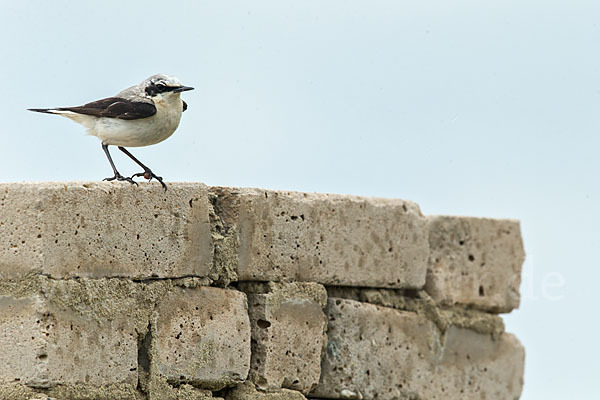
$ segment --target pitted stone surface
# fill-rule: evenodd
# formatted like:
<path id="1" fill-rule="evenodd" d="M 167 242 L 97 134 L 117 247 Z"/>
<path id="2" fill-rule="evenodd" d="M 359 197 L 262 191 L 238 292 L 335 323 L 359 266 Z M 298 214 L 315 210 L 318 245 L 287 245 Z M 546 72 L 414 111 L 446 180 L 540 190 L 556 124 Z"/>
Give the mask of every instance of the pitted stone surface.
<path id="1" fill-rule="evenodd" d="M 263 285 L 259 284 L 239 285 L 248 294 L 249 312 L 252 329 L 252 357 L 250 378 L 259 388 L 269 390 L 287 388 L 307 393 L 319 382 L 322 349 L 326 343 L 326 319 L 323 309 L 325 307 L 327 294 L 323 286 L 313 283 L 271 283 Z"/>
<path id="2" fill-rule="evenodd" d="M 461 304 L 496 312 L 508 312 L 519 306 L 520 297 L 519 290 L 521 279 L 521 270 L 525 255 L 518 220 L 499 220 L 480 218 L 443 216 L 429 217 L 430 264 L 427 275 L 426 291 L 440 304 L 445 305 Z"/>
<path id="3" fill-rule="evenodd" d="M 488 335 L 482 335 L 469 330 L 451 327 L 447 332 L 442 355 L 436 370 L 435 385 L 423 388 L 423 398 L 439 399 L 452 398 L 471 400 L 487 399 L 492 400 L 519 399 L 523 385 L 524 361 L 525 356 L 523 347 L 513 335 L 504 333 L 497 340 Z"/>
<path id="4" fill-rule="evenodd" d="M 514 336 L 505 333 L 501 319 L 495 313 L 509 311 L 519 305 L 518 288 L 524 252 L 517 221 L 457 217 L 423 217 L 415 204 L 406 201 L 235 188 L 208 188 L 201 184 L 170 184 L 166 194 L 158 184 L 112 183 L 85 183 L 0 184 L 0 322 L 0 399 L 29 400 L 36 398 L 73 399 L 197 400 L 221 397 L 230 400 L 377 399 L 518 399 L 522 388 L 524 350 Z"/>
<path id="5" fill-rule="evenodd" d="M 43 273 L 55 277 L 96 277 L 114 276 L 136 278 L 159 277 L 208 276 L 213 254 L 206 185 L 170 183 L 167 193 L 158 185 L 104 182 L 100 183 L 72 183 L 0 184 L 0 235 L 5 245 L 0 248 L 0 279 L 16 279 L 31 272 Z"/>
<path id="6" fill-rule="evenodd" d="M 424 286 L 428 253 L 427 224 L 417 205 L 409 201 L 336 195 L 212 187 L 211 192 L 217 195 L 222 210 L 221 217 L 228 226 L 235 226 L 239 238 L 238 279 L 256 281 L 309 281 L 329 285 L 416 288 Z"/>
<path id="7" fill-rule="evenodd" d="M 23 381 L 26 385 L 39 386 L 48 386 L 47 361 L 49 339 L 46 334 L 50 327 L 44 317 L 44 309 L 43 300 L 38 296 L 17 299 L 3 295 L 0 299 L 0 353 L 2 354 L 0 366 L 0 378 L 3 383 Z"/>
<path id="8" fill-rule="evenodd" d="M 155 400 L 148 397 L 137 391 L 135 386 L 122 384 L 95 386 L 84 384 L 61 386 L 57 386 L 46 389 L 32 388 L 18 382 L 0 385 L 0 399 L 7 400 L 108 400 Z M 159 400 L 201 400 L 196 398 L 186 397 L 177 398 L 163 397 Z M 203 398 L 202 400 L 207 400 L 207 398 Z"/>
<path id="9" fill-rule="evenodd" d="M 417 314 L 350 300 L 329 298 L 326 313 L 328 317 L 328 341 L 327 352 L 323 361 L 321 380 L 317 388 L 310 393 L 310 397 L 390 400 L 402 398 L 445 399 L 449 398 L 501 400 L 518 399 L 521 394 L 524 357 L 523 348 L 512 335 L 502 333 L 499 337 L 450 326 L 444 335 L 428 320 Z"/>
<path id="10" fill-rule="evenodd" d="M 390 399 L 406 398 L 416 393 L 419 388 L 435 378 L 428 376 L 429 367 L 434 361 L 440 338 L 437 330 L 432 322 L 416 314 L 360 302 L 336 298 L 329 298 L 326 309 L 328 320 L 328 340 L 327 351 L 323 360 L 320 384 L 310 393 L 310 397 L 360 399 Z"/>
<path id="11" fill-rule="evenodd" d="M 210 287 L 201 287 L 188 289 L 176 287 L 159 302 L 154 323 L 151 356 L 153 367 L 171 384 L 188 383 L 208 389 L 219 390 L 226 386 L 242 382 L 247 378 L 250 362 L 250 326 L 247 311 L 247 303 L 245 294 L 239 291 Z"/>
<path id="12" fill-rule="evenodd" d="M 275 390 L 264 392 L 255 389 L 251 383 L 247 382 L 238 386 L 229 393 L 225 399 L 226 400 L 304 400 L 306 399 L 300 392 L 284 389 Z"/>
<path id="13" fill-rule="evenodd" d="M 50 291 L 46 288 L 38 294 L 31 294 L 24 297 L 0 296 L 0 351 L 2 361 L 0 365 L 0 382 L 6 384 L 17 382 L 32 388 L 50 388 L 60 385 L 76 385 L 83 384 L 91 386 L 118 385 L 129 388 L 134 391 L 137 384 L 137 336 L 133 322 L 126 314 L 105 319 L 58 306 Z M 61 283 L 46 282 L 47 285 L 54 286 Z"/>

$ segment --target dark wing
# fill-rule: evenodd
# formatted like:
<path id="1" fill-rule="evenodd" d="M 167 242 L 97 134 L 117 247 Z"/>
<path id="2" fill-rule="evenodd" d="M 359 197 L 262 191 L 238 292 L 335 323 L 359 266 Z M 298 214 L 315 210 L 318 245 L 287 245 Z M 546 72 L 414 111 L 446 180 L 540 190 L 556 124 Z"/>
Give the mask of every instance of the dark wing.
<path id="1" fill-rule="evenodd" d="M 188 107 L 186 102 L 182 100 L 183 104 L 183 108 L 182 112 L 186 111 Z"/>
<path id="2" fill-rule="evenodd" d="M 156 107 L 152 104 L 144 102 L 138 102 L 116 97 L 111 97 L 89 103 L 82 106 L 74 107 L 68 107 L 58 108 L 58 110 L 76 112 L 74 113 L 89 115 L 99 117 L 118 118 L 116 119 L 132 120 L 146 118 L 156 114 Z"/>

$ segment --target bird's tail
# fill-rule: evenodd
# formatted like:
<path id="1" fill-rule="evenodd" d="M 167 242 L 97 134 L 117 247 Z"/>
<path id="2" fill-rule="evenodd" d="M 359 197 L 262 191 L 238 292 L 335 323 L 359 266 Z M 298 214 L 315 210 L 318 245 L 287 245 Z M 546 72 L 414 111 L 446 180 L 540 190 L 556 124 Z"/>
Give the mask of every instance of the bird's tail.
<path id="1" fill-rule="evenodd" d="M 49 108 L 45 109 L 27 109 L 30 111 L 44 113 L 60 115 L 62 115 L 70 118 L 73 119 L 73 117 L 81 116 L 83 114 L 80 114 L 76 113 L 64 108 Z"/>
<path id="2" fill-rule="evenodd" d="M 88 130 L 88 134 L 92 134 L 90 130 L 94 127 L 96 118 L 92 116 L 81 114 L 76 113 L 63 108 L 49 108 L 45 109 L 27 109 L 30 111 L 50 114 L 59 115 L 66 117 L 72 120 L 85 126 Z"/>
<path id="3" fill-rule="evenodd" d="M 30 111 L 44 113 L 59 115 L 62 115 L 69 118 L 77 120 L 78 119 L 77 117 L 82 115 L 73 112 L 69 110 L 62 108 L 50 108 L 46 109 L 27 109 Z"/>
<path id="4" fill-rule="evenodd" d="M 30 111 L 43 113 L 47 113 L 52 114 L 57 113 L 55 112 L 59 110 L 51 109 L 37 109 L 33 108 L 31 109 L 27 109 Z"/>

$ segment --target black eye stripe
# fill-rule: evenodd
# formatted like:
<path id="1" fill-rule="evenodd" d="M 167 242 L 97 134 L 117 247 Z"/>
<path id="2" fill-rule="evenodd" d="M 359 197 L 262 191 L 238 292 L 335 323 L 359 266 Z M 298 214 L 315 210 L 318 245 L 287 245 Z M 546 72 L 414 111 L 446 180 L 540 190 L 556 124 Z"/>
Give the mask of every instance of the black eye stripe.
<path id="1" fill-rule="evenodd" d="M 174 87 L 168 86 L 162 83 L 153 83 L 146 87 L 145 92 L 150 96 L 154 96 L 160 93 L 168 92 L 176 89 L 179 87 Z"/>

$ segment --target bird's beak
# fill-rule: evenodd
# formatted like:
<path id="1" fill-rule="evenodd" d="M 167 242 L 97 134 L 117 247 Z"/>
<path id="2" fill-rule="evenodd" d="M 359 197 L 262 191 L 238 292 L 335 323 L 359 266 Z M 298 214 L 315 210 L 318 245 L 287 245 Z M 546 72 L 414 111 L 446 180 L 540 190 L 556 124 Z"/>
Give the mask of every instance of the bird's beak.
<path id="1" fill-rule="evenodd" d="M 193 90 L 195 89 L 193 87 L 181 86 L 181 87 L 174 89 L 173 92 L 181 92 Z"/>

